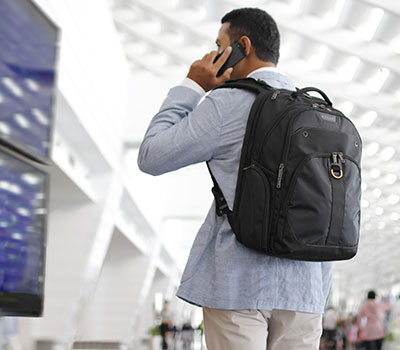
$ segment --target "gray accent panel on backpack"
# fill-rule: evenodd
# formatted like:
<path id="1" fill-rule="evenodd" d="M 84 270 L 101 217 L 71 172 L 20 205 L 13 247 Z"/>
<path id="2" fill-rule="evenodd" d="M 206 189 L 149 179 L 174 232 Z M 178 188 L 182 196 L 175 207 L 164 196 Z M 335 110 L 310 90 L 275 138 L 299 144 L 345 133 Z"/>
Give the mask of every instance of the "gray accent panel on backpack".
<path id="1" fill-rule="evenodd" d="M 300 114 L 295 120 L 292 129 L 294 134 L 298 129 L 303 128 L 311 127 L 328 130 L 345 133 L 349 133 L 353 135 L 358 138 L 356 131 L 350 122 L 338 115 L 334 115 L 314 110 L 312 110 Z"/>
<path id="2" fill-rule="evenodd" d="M 359 237 L 358 233 L 360 229 L 360 212 L 361 190 L 361 177 L 360 170 L 354 162 L 346 162 L 346 168 L 345 177 L 346 187 L 345 208 L 344 215 L 342 239 L 340 243 L 346 246 L 357 246 L 359 241 Z"/>

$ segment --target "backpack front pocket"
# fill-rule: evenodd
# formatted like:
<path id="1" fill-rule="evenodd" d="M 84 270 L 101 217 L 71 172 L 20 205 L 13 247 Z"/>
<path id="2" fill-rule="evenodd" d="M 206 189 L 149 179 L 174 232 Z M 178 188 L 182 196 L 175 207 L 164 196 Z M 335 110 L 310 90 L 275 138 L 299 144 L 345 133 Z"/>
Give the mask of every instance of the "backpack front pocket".
<path id="1" fill-rule="evenodd" d="M 359 166 L 353 161 L 339 152 L 333 152 L 332 154 L 318 155 L 311 155 L 305 158 L 294 173 L 287 195 L 285 236 L 292 235 L 297 241 L 306 245 L 321 246 L 354 246 L 358 244 L 360 208 L 359 209 L 361 179 Z"/>

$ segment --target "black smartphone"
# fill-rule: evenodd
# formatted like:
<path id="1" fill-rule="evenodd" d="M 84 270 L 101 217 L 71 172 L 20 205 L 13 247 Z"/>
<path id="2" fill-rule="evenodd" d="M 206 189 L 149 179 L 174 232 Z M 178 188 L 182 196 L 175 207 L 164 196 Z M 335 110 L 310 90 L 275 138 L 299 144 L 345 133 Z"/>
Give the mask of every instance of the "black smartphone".
<path id="1" fill-rule="evenodd" d="M 235 41 L 231 44 L 232 50 L 232 51 L 230 55 L 224 64 L 220 69 L 217 74 L 217 77 L 221 76 L 224 72 L 227 69 L 234 66 L 235 65 L 246 56 L 246 54 L 245 50 L 241 44 L 236 41 Z M 222 51 L 222 52 L 218 54 L 214 60 L 214 63 L 218 60 L 223 53 L 225 51 Z"/>

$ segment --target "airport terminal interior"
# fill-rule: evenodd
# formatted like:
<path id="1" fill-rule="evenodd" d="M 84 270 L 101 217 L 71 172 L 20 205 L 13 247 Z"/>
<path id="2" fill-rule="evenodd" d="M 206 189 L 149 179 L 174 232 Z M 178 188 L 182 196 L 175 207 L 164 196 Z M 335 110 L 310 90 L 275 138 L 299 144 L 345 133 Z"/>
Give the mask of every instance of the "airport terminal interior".
<path id="1" fill-rule="evenodd" d="M 354 122 L 363 140 L 361 220 L 360 243 L 357 255 L 349 261 L 335 262 L 329 303 L 344 318 L 357 312 L 370 290 L 394 304 L 400 293 L 400 67 L 400 2 L 395 0 L 15 0 L 0 0 L 0 194 L 2 201 L 0 211 L 0 350 L 28 350 L 109 349 L 134 350 L 161 349 L 159 325 L 166 306 L 175 329 L 169 333 L 169 349 L 206 349 L 202 329 L 202 309 L 179 300 L 175 295 L 191 246 L 213 200 L 212 183 L 204 163 L 155 177 L 140 172 L 137 165 L 139 147 L 149 122 L 158 110 L 170 88 L 181 83 L 193 61 L 216 49 L 215 42 L 222 16 L 234 8 L 257 7 L 266 10 L 277 22 L 281 36 L 281 55 L 278 67 L 294 80 L 297 87 L 315 86 L 325 91 L 335 105 Z M 7 254 L 25 257 L 17 262 L 8 261 Z M 400 349 L 400 345 L 390 345 L 390 338 L 384 349 Z M 185 344 L 184 324 L 191 335 Z M 15 217 L 18 223 L 8 230 Z"/>

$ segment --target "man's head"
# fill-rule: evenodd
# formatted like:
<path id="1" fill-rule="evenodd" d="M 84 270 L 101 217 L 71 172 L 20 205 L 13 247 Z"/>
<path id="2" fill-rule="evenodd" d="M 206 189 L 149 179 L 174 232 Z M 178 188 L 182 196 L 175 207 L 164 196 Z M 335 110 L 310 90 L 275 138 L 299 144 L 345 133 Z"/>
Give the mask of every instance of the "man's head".
<path id="1" fill-rule="evenodd" d="M 368 296 L 367 296 L 369 300 L 374 300 L 376 297 L 376 292 L 372 290 L 368 292 Z"/>
<path id="2" fill-rule="evenodd" d="M 236 9 L 226 14 L 221 20 L 222 25 L 218 35 L 217 42 L 220 52 L 227 47 L 234 41 L 238 41 L 244 48 L 246 52 L 246 58 L 239 62 L 233 69 L 232 78 L 237 78 L 244 77 L 252 71 L 263 66 L 274 66 L 278 63 L 280 39 L 279 32 L 276 24 L 272 17 L 266 12 L 260 9 L 254 8 L 243 8 Z"/>

